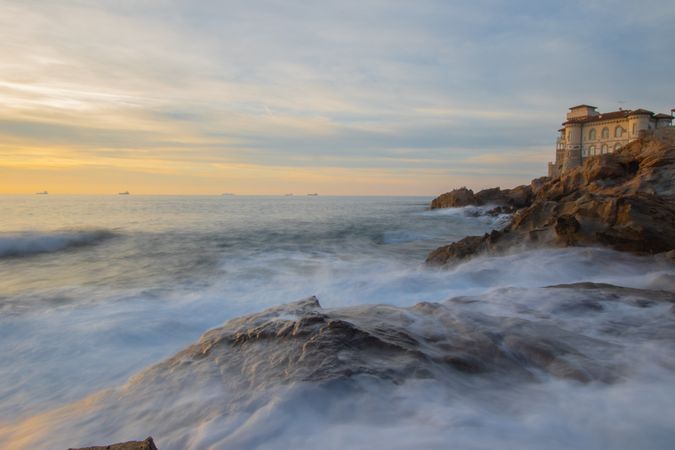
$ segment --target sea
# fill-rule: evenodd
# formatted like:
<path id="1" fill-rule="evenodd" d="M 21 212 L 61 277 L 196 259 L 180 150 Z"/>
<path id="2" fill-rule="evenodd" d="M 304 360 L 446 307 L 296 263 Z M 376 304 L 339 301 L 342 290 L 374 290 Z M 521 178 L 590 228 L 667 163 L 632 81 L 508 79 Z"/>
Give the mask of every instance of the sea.
<path id="1" fill-rule="evenodd" d="M 673 449 L 675 434 L 675 306 L 667 300 L 675 285 L 675 265 L 664 258 L 634 255 L 598 248 L 553 249 L 524 247 L 504 255 L 479 257 L 443 269 L 423 263 L 430 250 L 470 235 L 480 235 L 508 224 L 509 215 L 491 216 L 478 207 L 429 210 L 430 197 L 228 196 L 34 196 L 0 196 L 0 449 L 52 449 L 105 444 L 153 436 L 160 450 L 179 449 L 387 448 L 528 449 Z M 312 380 L 293 380 L 281 386 L 271 382 L 249 387 L 254 392 L 229 392 L 221 387 L 206 395 L 219 406 L 202 415 L 178 413 L 205 394 L 190 391 L 189 382 L 176 393 L 171 370 L 153 379 L 145 372 L 198 340 L 205 332 L 235 318 L 313 296 L 328 310 L 381 305 L 406 308 L 422 302 L 439 303 L 466 297 L 481 305 L 480 315 L 501 321 L 521 320 L 606 344 L 605 358 L 620 367 L 612 378 L 581 381 L 532 371 L 531 381 L 511 381 L 507 372 L 470 389 L 438 379 L 368 382 L 356 393 L 337 395 L 327 387 L 311 390 Z M 592 283 L 628 288 L 603 296 L 594 312 L 549 307 L 562 301 L 558 290 L 546 286 Z M 121 405 L 99 401 L 103 394 L 117 396 L 140 378 L 147 398 Z M 573 350 L 604 363 L 594 344 L 583 340 Z M 667 298 L 649 304 L 650 292 L 659 292 Z M 584 298 L 584 290 L 571 290 L 573 298 Z M 154 402 L 162 414 L 146 406 Z"/>

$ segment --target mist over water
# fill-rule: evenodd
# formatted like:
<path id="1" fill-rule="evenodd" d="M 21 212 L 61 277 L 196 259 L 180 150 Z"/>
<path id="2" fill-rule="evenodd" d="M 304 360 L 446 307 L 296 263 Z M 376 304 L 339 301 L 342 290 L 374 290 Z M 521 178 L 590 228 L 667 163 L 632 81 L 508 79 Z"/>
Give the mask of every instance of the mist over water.
<path id="1" fill-rule="evenodd" d="M 393 448 L 470 448 L 667 448 L 675 439 L 675 372 L 673 307 L 667 295 L 656 298 L 644 290 L 675 291 L 675 267 L 668 261 L 598 249 L 525 249 L 506 256 L 477 258 L 449 270 L 424 267 L 425 254 L 439 245 L 502 226 L 508 218 L 482 216 L 474 209 L 427 211 L 427 198 L 234 197 L 0 197 L 0 351 L 0 448 L 50 448 L 109 443 L 153 435 L 161 448 Z M 142 371 L 193 343 L 207 330 L 236 317 L 302 299 L 315 294 L 327 311 L 377 304 L 408 308 L 419 302 L 441 302 L 468 329 L 493 329 L 508 321 L 525 321 L 540 327 L 530 335 L 537 343 L 558 329 L 577 337 L 562 339 L 610 375 L 586 382 L 558 377 L 533 369 L 527 382 L 500 366 L 492 376 L 411 377 L 397 383 L 361 374 L 349 381 L 321 384 L 295 379 L 278 382 L 272 377 L 246 385 L 234 375 L 225 383 L 198 367 L 187 379 L 178 371 Z M 593 294 L 580 289 L 544 288 L 548 286 L 589 281 L 639 289 Z M 433 321 L 418 329 L 405 323 L 399 325 L 421 341 L 437 325 Z M 51 443 L 22 441 L 18 436 L 26 432 L 49 435 Z"/>

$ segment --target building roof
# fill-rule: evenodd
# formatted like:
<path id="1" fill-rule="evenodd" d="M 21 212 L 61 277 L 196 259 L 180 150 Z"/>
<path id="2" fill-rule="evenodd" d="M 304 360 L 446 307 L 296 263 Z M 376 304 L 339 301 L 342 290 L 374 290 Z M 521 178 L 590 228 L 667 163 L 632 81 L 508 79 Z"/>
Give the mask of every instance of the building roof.
<path id="1" fill-rule="evenodd" d="M 571 110 L 572 110 L 584 107 L 596 109 L 597 107 L 585 104 L 582 104 L 568 108 Z"/>
<path id="2" fill-rule="evenodd" d="M 654 118 L 659 119 L 672 119 L 672 116 L 667 114 L 661 113 L 659 113 L 654 115 Z"/>
<path id="3" fill-rule="evenodd" d="M 630 115 L 653 115 L 654 113 L 650 111 L 640 108 L 641 109 L 637 109 L 630 112 Z"/>
<path id="4" fill-rule="evenodd" d="M 582 124 L 592 122 L 596 122 L 600 121 L 616 119 L 627 117 L 634 112 L 628 110 L 620 110 L 596 115 L 574 118 L 570 119 L 562 124 L 565 125 L 571 123 L 577 123 Z"/>

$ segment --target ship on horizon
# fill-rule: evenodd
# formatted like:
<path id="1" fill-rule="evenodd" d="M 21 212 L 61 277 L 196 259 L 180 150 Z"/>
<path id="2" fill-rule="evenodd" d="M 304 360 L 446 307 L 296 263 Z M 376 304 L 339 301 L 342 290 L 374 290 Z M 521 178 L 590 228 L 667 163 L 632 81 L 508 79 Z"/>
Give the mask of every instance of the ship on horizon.
<path id="1" fill-rule="evenodd" d="M 44 190 L 46 191 L 38 192 L 34 193 L 37 195 L 48 195 L 48 191 Z"/>
<path id="2" fill-rule="evenodd" d="M 123 192 L 119 192 L 118 195 L 130 195 L 129 191 L 125 191 Z"/>

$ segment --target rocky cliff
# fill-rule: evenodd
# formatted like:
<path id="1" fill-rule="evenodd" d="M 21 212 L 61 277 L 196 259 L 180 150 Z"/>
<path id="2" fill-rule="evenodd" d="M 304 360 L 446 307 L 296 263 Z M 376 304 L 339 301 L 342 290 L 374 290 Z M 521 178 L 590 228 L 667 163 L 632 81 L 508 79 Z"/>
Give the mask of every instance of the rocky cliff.
<path id="1" fill-rule="evenodd" d="M 560 177 L 551 179 L 536 179 L 529 185 L 508 190 L 490 189 L 474 193 L 470 189 L 463 188 L 441 195 L 432 202 L 431 208 L 494 204 L 511 206 L 515 211 L 511 223 L 503 229 L 483 236 L 472 236 L 434 250 L 427 258 L 427 263 L 443 265 L 484 253 L 501 253 L 518 246 L 551 246 L 602 245 L 618 250 L 652 254 L 672 251 L 675 247 L 675 127 L 657 130 L 612 153 L 586 159 L 582 166 L 563 173 Z"/>

